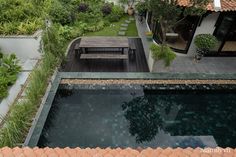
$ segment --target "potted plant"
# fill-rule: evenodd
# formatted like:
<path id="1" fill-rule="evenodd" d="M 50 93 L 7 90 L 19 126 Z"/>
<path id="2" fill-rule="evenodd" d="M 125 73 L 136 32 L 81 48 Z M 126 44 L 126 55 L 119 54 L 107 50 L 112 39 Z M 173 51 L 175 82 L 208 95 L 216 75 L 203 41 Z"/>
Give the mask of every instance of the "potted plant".
<path id="1" fill-rule="evenodd" d="M 217 43 L 217 41 L 216 37 L 210 34 L 200 34 L 196 36 L 194 40 L 194 43 L 197 48 L 195 58 L 198 60 L 200 60 L 204 55 L 209 53 L 211 49 L 215 47 Z"/>
<path id="2" fill-rule="evenodd" d="M 133 15 L 134 13 L 134 7 L 133 6 L 136 0 L 120 0 L 120 3 L 124 4 L 128 6 L 128 10 L 127 11 L 129 15 Z"/>
<path id="3" fill-rule="evenodd" d="M 149 31 L 145 33 L 148 41 L 152 41 L 153 37 L 153 35 L 152 31 Z"/>

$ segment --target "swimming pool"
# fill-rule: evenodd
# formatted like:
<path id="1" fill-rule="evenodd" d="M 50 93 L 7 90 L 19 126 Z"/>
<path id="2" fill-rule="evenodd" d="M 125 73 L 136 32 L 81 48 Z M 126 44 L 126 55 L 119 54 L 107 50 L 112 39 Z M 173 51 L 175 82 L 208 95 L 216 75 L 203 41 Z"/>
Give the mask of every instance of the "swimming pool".
<path id="1" fill-rule="evenodd" d="M 103 148 L 110 147 L 114 148 L 119 147 L 130 147 L 134 148 L 141 147 L 184 147 L 214 147 L 218 146 L 225 147 L 236 147 L 236 127 L 235 123 L 236 119 L 236 90 L 226 90 L 222 87 L 212 89 L 211 86 L 197 86 L 175 85 L 170 87 L 154 85 L 129 85 L 61 85 L 56 94 L 38 143 L 38 147 L 79 147 L 84 148 L 88 147 L 92 148 L 99 147 Z"/>

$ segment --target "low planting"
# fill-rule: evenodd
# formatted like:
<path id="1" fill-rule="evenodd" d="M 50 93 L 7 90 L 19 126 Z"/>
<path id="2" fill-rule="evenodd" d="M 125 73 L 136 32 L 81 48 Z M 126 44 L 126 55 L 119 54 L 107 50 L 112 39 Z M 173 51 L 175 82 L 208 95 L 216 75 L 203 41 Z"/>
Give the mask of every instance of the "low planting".
<path id="1" fill-rule="evenodd" d="M 69 0 L 65 2 L 64 0 L 57 0 L 51 5 L 53 6 L 49 13 L 50 18 L 51 18 L 53 23 L 57 23 L 57 24 L 60 29 L 60 33 L 64 35 L 66 39 L 70 39 L 89 34 L 93 31 L 95 36 L 97 31 L 99 35 L 100 33 L 105 36 L 114 36 L 114 33 L 109 28 L 114 25 L 123 23 L 126 17 L 124 13 L 124 9 L 123 8 L 112 3 L 106 3 L 101 0 L 93 0 L 81 1 Z M 132 31 L 134 26 L 134 32 L 131 32 L 136 35 L 137 30 L 135 25 L 132 25 Z M 116 31 L 115 35 L 117 35 L 119 28 L 115 28 Z"/>
<path id="2" fill-rule="evenodd" d="M 0 147 L 8 146 L 10 147 L 21 146 L 28 132 L 32 122 L 32 120 L 35 115 L 41 101 L 42 96 L 44 95 L 50 78 L 55 68 L 61 61 L 64 56 L 66 42 L 59 36 L 58 29 L 54 27 L 52 27 L 45 32 L 43 36 L 44 49 L 44 53 L 42 61 L 39 67 L 35 69 L 32 73 L 30 77 L 30 81 L 29 86 L 26 90 L 26 96 L 24 100 L 13 105 L 10 110 L 9 114 L 4 121 L 4 124 L 0 130 Z"/>
<path id="3" fill-rule="evenodd" d="M 21 68 L 18 63 L 18 59 L 17 59 L 16 55 L 13 54 L 9 55 L 4 55 L 4 54 L 0 52 L 0 99 L 1 99 L 5 98 L 8 94 L 8 90 L 9 86 L 13 85 L 17 79 L 17 76 L 21 69 Z"/>
<path id="4" fill-rule="evenodd" d="M 165 66 L 170 66 L 170 65 L 176 57 L 176 55 L 172 49 L 171 51 L 171 48 L 166 45 L 160 45 L 152 44 L 150 48 L 150 49 L 152 53 L 152 58 L 155 60 L 163 60 L 165 64 Z"/>
<path id="5" fill-rule="evenodd" d="M 51 0 L 46 0 L 44 1 L 40 0 L 34 1 L 36 0 L 0 0 L 0 8 L 1 12 L 0 17 L 0 34 L 5 35 L 11 35 L 26 34 L 24 35 L 32 34 L 43 26 L 44 18 L 46 16 L 47 10 L 50 6 Z"/>

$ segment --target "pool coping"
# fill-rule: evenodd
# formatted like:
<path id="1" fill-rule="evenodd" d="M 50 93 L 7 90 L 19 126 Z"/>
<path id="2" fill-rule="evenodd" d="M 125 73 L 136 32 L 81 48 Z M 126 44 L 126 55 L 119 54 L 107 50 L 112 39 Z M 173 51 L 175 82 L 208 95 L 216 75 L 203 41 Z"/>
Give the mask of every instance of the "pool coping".
<path id="1" fill-rule="evenodd" d="M 180 73 L 129 73 L 114 73 L 108 72 L 110 73 L 98 72 L 59 72 L 54 74 L 55 78 L 52 83 L 51 88 L 49 86 L 49 89 L 48 93 L 46 93 L 44 98 L 45 102 L 44 104 L 43 102 L 38 111 L 34 121 L 26 139 L 24 143 L 24 146 L 35 147 L 37 146 L 39 140 L 45 123 L 52 104 L 58 88 L 60 84 L 62 79 L 118 79 L 116 80 L 123 79 L 131 79 L 140 80 L 144 79 L 151 80 L 236 80 L 236 73 L 232 74 L 217 74 L 195 73 L 190 73 L 186 74 Z"/>
<path id="2" fill-rule="evenodd" d="M 236 80 L 236 73 L 221 74 L 213 73 L 160 73 L 140 72 L 130 72 L 126 73 L 122 72 L 59 72 L 59 74 L 60 78 L 69 79 L 117 79 L 145 79 L 164 80 L 212 80 Z"/>

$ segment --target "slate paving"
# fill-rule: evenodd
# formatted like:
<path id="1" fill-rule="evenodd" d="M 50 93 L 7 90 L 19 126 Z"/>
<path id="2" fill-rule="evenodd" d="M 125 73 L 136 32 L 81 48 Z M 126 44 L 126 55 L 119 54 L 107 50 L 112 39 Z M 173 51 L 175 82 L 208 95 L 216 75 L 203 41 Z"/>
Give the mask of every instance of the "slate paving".
<path id="1" fill-rule="evenodd" d="M 128 24 L 124 23 L 126 24 L 121 24 L 122 27 L 128 27 Z"/>
<path id="2" fill-rule="evenodd" d="M 126 23 L 128 24 L 132 22 L 129 20 L 125 20 L 125 24 Z"/>
<path id="3" fill-rule="evenodd" d="M 120 27 L 120 31 L 127 31 L 129 29 L 126 27 Z"/>
<path id="4" fill-rule="evenodd" d="M 153 72 L 182 73 L 200 73 L 221 74 L 227 74 L 236 73 L 236 57 L 203 57 L 203 59 L 199 61 L 195 61 L 193 56 L 190 56 L 176 53 L 177 55 L 176 59 L 173 62 L 170 67 L 165 67 L 163 62 L 159 61 L 154 64 L 153 68 Z M 146 58 L 148 60 L 149 55 L 150 53 L 149 48 L 150 42 L 147 41 L 145 33 L 148 29 L 146 23 L 144 22 L 145 23 L 136 22 L 139 35 L 141 37 L 143 45 Z"/>
<path id="5" fill-rule="evenodd" d="M 126 34 L 126 32 L 124 31 L 119 31 L 118 34 L 120 36 L 125 36 Z"/>
<path id="6" fill-rule="evenodd" d="M 130 21 L 134 21 L 136 19 L 132 17 L 129 18 Z"/>
<path id="7" fill-rule="evenodd" d="M 236 57 L 205 57 L 201 60 L 197 62 L 195 61 L 193 57 L 187 56 L 177 56 L 175 60 L 173 62 L 170 67 L 167 68 L 162 65 L 160 65 L 164 63 L 156 62 L 154 65 L 154 71 L 157 72 L 171 72 L 178 73 L 202 73 L 217 74 L 232 73 L 236 73 L 236 68 L 235 70 L 236 64 Z"/>

